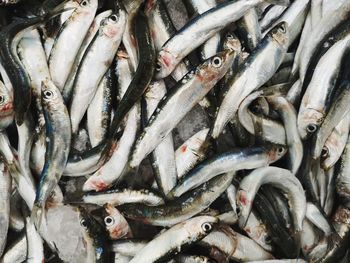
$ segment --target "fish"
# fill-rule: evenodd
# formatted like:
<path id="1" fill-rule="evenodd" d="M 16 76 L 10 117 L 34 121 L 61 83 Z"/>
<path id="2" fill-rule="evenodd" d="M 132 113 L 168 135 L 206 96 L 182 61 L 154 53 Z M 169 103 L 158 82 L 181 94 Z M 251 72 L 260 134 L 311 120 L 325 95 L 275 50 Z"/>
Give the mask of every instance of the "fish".
<path id="1" fill-rule="evenodd" d="M 218 31 L 222 29 L 228 24 L 236 21 L 244 15 L 247 10 L 262 2 L 262 1 L 256 0 L 247 2 L 246 1 L 228 2 L 223 3 L 207 11 L 188 22 L 185 26 L 164 44 L 161 51 L 159 52 L 157 62 L 157 71 L 156 78 L 160 79 L 169 75 L 174 69 L 179 62 L 193 50 L 211 37 Z M 289 2 L 287 1 L 281 1 L 271 1 L 283 5 Z M 195 36 L 195 41 L 193 41 L 193 36 Z M 220 20 L 216 18 L 220 16 Z"/>
<path id="2" fill-rule="evenodd" d="M 228 81 L 229 88 L 217 112 L 213 126 L 211 131 L 211 135 L 213 138 L 217 138 L 223 130 L 227 123 L 236 113 L 241 102 L 250 93 L 264 84 L 277 70 L 280 65 L 287 50 L 288 42 L 288 26 L 285 22 L 281 22 L 270 31 L 244 62 L 239 67 L 233 77 Z M 253 72 L 256 70 L 263 70 L 260 65 L 264 65 L 264 73 Z M 253 79 L 249 76 L 256 75 L 262 78 Z M 274 58 L 272 61 L 270 57 Z"/>
<path id="3" fill-rule="evenodd" d="M 98 0 L 83 0 L 79 2 L 79 6 L 75 9 L 71 15 L 64 23 L 61 27 L 56 37 L 50 53 L 48 61 L 50 73 L 53 83 L 58 87 L 60 91 L 64 88 L 65 83 L 71 70 L 76 56 L 87 32 L 94 18 L 97 8 Z M 67 42 L 71 42 L 71 46 L 66 45 Z"/>
<path id="4" fill-rule="evenodd" d="M 156 260 L 160 260 L 170 253 L 179 252 L 181 251 L 182 246 L 192 243 L 203 238 L 211 232 L 215 223 L 217 223 L 217 219 L 215 217 L 205 216 L 198 216 L 183 222 L 175 225 L 168 230 L 161 234 L 150 242 L 144 247 L 132 258 L 131 263 L 142 262 L 155 262 Z M 154 247 L 158 247 L 155 251 Z M 168 242 L 170 238 L 172 241 Z"/>
<path id="5" fill-rule="evenodd" d="M 168 92 L 163 98 L 154 112 L 143 132 L 136 141 L 130 163 L 131 167 L 135 167 L 139 165 L 144 158 L 155 148 L 157 144 L 163 140 L 180 121 L 188 111 L 202 99 L 216 83 L 219 80 L 223 77 L 233 59 L 233 52 L 228 50 L 229 51 L 223 51 L 209 59 L 192 71 L 188 73 L 182 80 L 178 82 L 177 86 L 172 89 L 170 95 Z M 172 110 L 174 106 L 181 107 L 181 111 L 177 112 L 173 112 Z M 181 106 L 177 104 L 181 102 Z M 170 123 L 168 125 L 164 123 Z"/>
<path id="6" fill-rule="evenodd" d="M 63 101 L 63 98 L 59 90 L 52 81 L 42 82 L 42 104 L 45 118 L 46 134 L 46 141 L 45 164 L 40 176 L 39 185 L 37 189 L 34 205 L 32 212 L 32 218 L 36 221 L 36 226 L 40 225 L 42 217 L 45 216 L 45 203 L 60 179 L 63 173 L 68 157 L 71 140 L 71 124 L 69 118 L 68 111 Z"/>

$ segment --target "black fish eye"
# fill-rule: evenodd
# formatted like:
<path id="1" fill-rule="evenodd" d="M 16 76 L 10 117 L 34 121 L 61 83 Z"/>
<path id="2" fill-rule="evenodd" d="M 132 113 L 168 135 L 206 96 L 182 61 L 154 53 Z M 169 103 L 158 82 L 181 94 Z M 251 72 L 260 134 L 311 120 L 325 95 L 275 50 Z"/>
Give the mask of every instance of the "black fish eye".
<path id="1" fill-rule="evenodd" d="M 53 92 L 48 90 L 43 92 L 45 93 L 44 94 L 45 98 L 49 99 L 53 97 Z"/>
<path id="2" fill-rule="evenodd" d="M 329 151 L 328 147 L 323 147 L 321 152 L 321 156 L 324 158 L 325 158 L 329 155 Z"/>
<path id="3" fill-rule="evenodd" d="M 229 33 L 225 36 L 229 39 L 233 39 L 233 35 L 230 33 Z"/>
<path id="4" fill-rule="evenodd" d="M 306 129 L 307 129 L 307 132 L 312 133 L 316 132 L 317 128 L 318 128 L 316 124 L 309 124 Z"/>
<path id="5" fill-rule="evenodd" d="M 282 154 L 284 152 L 284 148 L 283 147 L 279 147 L 277 150 L 279 154 Z"/>
<path id="6" fill-rule="evenodd" d="M 214 67 L 220 67 L 222 64 L 222 59 L 219 57 L 214 57 L 212 63 Z"/>
<path id="7" fill-rule="evenodd" d="M 115 15 L 113 15 L 109 17 L 110 20 L 114 22 L 117 22 L 118 21 L 118 17 Z"/>
<path id="8" fill-rule="evenodd" d="M 160 64 L 156 64 L 155 70 L 156 69 L 158 71 L 162 70 L 161 69 L 161 65 Z"/>
<path id="9" fill-rule="evenodd" d="M 114 219 L 110 216 L 108 216 L 104 218 L 104 221 L 107 226 L 113 225 L 114 223 Z"/>
<path id="10" fill-rule="evenodd" d="M 82 6 L 86 6 L 87 5 L 87 1 L 84 0 L 81 4 Z"/>
<path id="11" fill-rule="evenodd" d="M 265 241 L 267 244 L 270 244 L 271 242 L 272 241 L 270 236 L 266 236 Z"/>
<path id="12" fill-rule="evenodd" d="M 201 224 L 203 225 L 201 226 L 203 231 L 206 233 L 210 232 L 212 228 L 212 227 L 210 223 L 203 223 L 205 224 Z"/>
<path id="13" fill-rule="evenodd" d="M 279 30 L 283 33 L 287 32 L 286 31 L 286 29 L 284 25 L 281 25 L 279 28 Z"/>
<path id="14" fill-rule="evenodd" d="M 82 227 L 86 229 L 87 228 L 87 224 L 85 220 L 83 219 L 81 219 L 80 223 Z"/>
<path id="15" fill-rule="evenodd" d="M 3 104 L 5 101 L 5 96 L 1 95 L 0 96 L 0 104 Z"/>

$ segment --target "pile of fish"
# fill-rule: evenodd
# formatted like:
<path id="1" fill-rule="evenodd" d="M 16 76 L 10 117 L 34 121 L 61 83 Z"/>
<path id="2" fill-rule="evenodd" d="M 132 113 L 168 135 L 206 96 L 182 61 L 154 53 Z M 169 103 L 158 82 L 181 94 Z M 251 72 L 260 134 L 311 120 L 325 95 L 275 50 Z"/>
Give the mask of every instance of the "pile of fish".
<path id="1" fill-rule="evenodd" d="M 150 0 L 0 0 L 0 262 L 128 262 L 137 263 L 160 262 L 282 262 L 350 262 L 350 0 L 182 0 L 172 1 Z"/>

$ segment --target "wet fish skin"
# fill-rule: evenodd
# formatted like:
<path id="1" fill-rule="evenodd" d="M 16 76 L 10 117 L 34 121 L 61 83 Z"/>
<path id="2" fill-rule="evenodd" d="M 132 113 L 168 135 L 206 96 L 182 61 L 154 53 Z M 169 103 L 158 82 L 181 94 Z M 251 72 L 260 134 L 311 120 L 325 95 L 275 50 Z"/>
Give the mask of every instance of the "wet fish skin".
<path id="1" fill-rule="evenodd" d="M 71 126 L 67 108 L 64 103 L 63 98 L 58 88 L 54 85 L 52 81 L 42 82 L 42 104 L 45 118 L 46 134 L 46 143 L 45 164 L 42 172 L 40 176 L 40 180 L 35 199 L 35 206 L 32 211 L 32 216 L 36 221 L 36 225 L 44 214 L 42 209 L 45 209 L 45 204 L 52 191 L 57 184 L 63 173 L 66 163 L 67 163 L 71 140 Z"/>

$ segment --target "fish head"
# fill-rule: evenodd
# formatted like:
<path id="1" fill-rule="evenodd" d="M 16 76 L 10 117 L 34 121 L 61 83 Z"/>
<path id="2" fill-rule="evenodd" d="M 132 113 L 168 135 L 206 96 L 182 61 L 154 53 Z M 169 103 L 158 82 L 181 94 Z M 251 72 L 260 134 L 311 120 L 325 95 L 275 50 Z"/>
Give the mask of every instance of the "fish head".
<path id="1" fill-rule="evenodd" d="M 13 96 L 12 94 L 0 80 L 0 120 L 6 117 L 10 117 L 14 115 L 13 102 Z"/>
<path id="2" fill-rule="evenodd" d="M 157 80 L 162 79 L 168 76 L 175 68 L 179 62 L 178 60 L 172 53 L 165 49 L 162 49 L 159 53 L 158 55 L 157 62 L 155 69 L 156 73 L 155 72 L 155 77 Z"/>
<path id="3" fill-rule="evenodd" d="M 97 7 L 98 3 L 98 0 L 81 0 L 79 3 L 79 8 L 75 9 L 78 11 L 81 11 L 86 9 L 86 10 Z"/>
<path id="4" fill-rule="evenodd" d="M 129 225 L 121 213 L 112 204 L 108 203 L 104 205 L 104 222 L 106 229 L 109 234 L 110 239 L 119 239 L 123 237 L 127 236 L 130 231 Z"/>
<path id="5" fill-rule="evenodd" d="M 97 239 L 105 237 L 105 232 L 103 226 L 90 214 L 88 210 L 81 206 L 79 206 L 78 209 L 80 224 L 84 232 L 92 239 Z"/>
<path id="6" fill-rule="evenodd" d="M 97 171 L 94 175 L 90 176 L 83 186 L 83 191 L 85 192 L 90 191 L 94 191 L 99 192 L 105 190 L 109 187 L 109 184 L 102 179 L 101 176 L 97 176 L 99 175 L 99 171 Z"/>
<path id="7" fill-rule="evenodd" d="M 108 37 L 108 38 L 115 39 L 119 37 L 117 36 L 121 36 L 124 31 L 125 26 L 126 22 L 126 13 L 124 10 L 120 9 L 115 13 L 106 18 L 101 21 L 101 26 L 99 31 L 100 35 L 104 35 Z"/>
<path id="8" fill-rule="evenodd" d="M 268 35 L 273 39 L 273 41 L 286 50 L 288 48 L 289 44 L 289 32 L 288 25 L 285 21 L 279 23 L 269 31 Z"/>
<path id="9" fill-rule="evenodd" d="M 236 212 L 238 216 L 238 222 L 240 227 L 243 228 L 246 226 L 250 213 L 251 213 L 252 201 L 246 191 L 242 189 L 239 189 L 236 196 L 237 203 Z"/>
<path id="10" fill-rule="evenodd" d="M 179 224 L 184 224 L 184 226 L 190 234 L 191 233 L 200 233 L 204 236 L 211 232 L 213 229 L 214 223 L 215 225 L 218 221 L 219 220 L 215 217 L 211 216 L 198 216 Z"/>
<path id="11" fill-rule="evenodd" d="M 298 129 L 301 139 L 305 139 L 317 131 L 322 122 L 323 122 L 324 116 L 321 112 L 318 111 L 313 109 L 308 108 L 304 110 L 299 112 L 298 117 L 297 123 Z"/>
<path id="12" fill-rule="evenodd" d="M 237 51 L 235 52 L 240 53 L 242 48 L 241 44 L 238 38 L 236 37 L 235 36 L 233 32 L 227 32 L 225 36 L 225 39 L 223 45 L 223 49 L 225 50 L 229 49 L 230 50 Z"/>
<path id="13" fill-rule="evenodd" d="M 41 89 L 42 104 L 47 107 L 49 107 L 56 102 L 59 102 L 60 100 L 61 94 L 59 90 L 52 81 L 48 80 L 46 80 L 42 82 L 42 91 Z"/>
<path id="14" fill-rule="evenodd" d="M 271 163 L 275 162 L 281 158 L 286 154 L 287 150 L 287 148 L 285 146 L 281 145 L 274 145 L 269 149 L 268 156 L 269 163 Z"/>
<path id="15" fill-rule="evenodd" d="M 226 50 L 216 54 L 216 55 L 208 59 L 201 65 L 197 68 L 196 73 L 201 82 L 205 83 L 216 82 L 224 76 L 224 75 L 232 64 L 234 57 L 235 52 L 231 50 Z"/>

